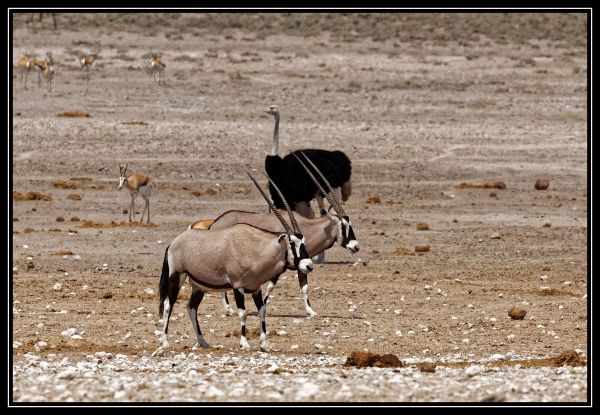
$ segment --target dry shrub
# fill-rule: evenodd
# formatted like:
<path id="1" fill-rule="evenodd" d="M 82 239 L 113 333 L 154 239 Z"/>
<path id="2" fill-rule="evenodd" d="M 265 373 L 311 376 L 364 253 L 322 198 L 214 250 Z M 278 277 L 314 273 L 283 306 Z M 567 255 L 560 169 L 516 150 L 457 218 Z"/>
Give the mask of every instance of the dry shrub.
<path id="1" fill-rule="evenodd" d="M 421 222 L 416 224 L 416 229 L 419 230 L 428 230 L 429 228 L 427 223 Z"/>
<path id="2" fill-rule="evenodd" d="M 80 224 L 79 227 L 84 228 L 103 228 L 126 227 L 156 227 L 157 225 L 151 222 L 147 224 L 138 222 L 127 222 L 123 221 L 119 222 L 111 221 L 111 223 L 104 224 L 102 223 L 96 223 L 90 220 L 87 220 Z"/>
<path id="3" fill-rule="evenodd" d="M 80 201 L 81 200 L 81 196 L 78 194 L 74 193 L 67 195 L 67 199 L 76 201 Z"/>
<path id="4" fill-rule="evenodd" d="M 466 183 L 464 182 L 455 186 L 454 187 L 458 189 L 468 189 L 472 188 L 491 189 L 495 189 L 504 190 L 507 188 L 505 183 L 500 181 L 492 183 L 486 182 L 476 184 L 470 183 Z"/>
<path id="5" fill-rule="evenodd" d="M 371 204 L 379 204 L 381 203 L 381 199 L 377 196 L 369 196 L 366 202 L 366 203 Z"/>
<path id="6" fill-rule="evenodd" d="M 396 255 L 416 255 L 410 249 L 403 247 L 398 247 L 394 253 Z"/>
<path id="7" fill-rule="evenodd" d="M 54 255 L 60 256 L 69 255 L 73 255 L 73 252 L 68 250 L 63 250 L 55 252 L 54 251 Z"/>
<path id="8" fill-rule="evenodd" d="M 554 366 L 586 366 L 586 359 L 579 355 L 576 351 L 572 350 L 566 350 L 559 355 L 551 359 Z"/>
<path id="9" fill-rule="evenodd" d="M 50 195 L 46 195 L 38 192 L 29 192 L 25 195 L 22 194 L 16 191 L 13 191 L 13 199 L 17 201 L 26 201 L 35 200 L 48 201 L 52 201 L 52 197 Z"/>
<path id="10" fill-rule="evenodd" d="M 81 186 L 75 183 L 70 183 L 63 181 L 58 181 L 54 183 L 53 182 L 53 187 L 57 188 L 66 189 L 75 189 L 80 187 Z"/>
<path id="11" fill-rule="evenodd" d="M 91 117 L 91 115 L 89 113 L 81 111 L 64 111 L 66 112 L 58 113 L 57 116 L 62 117 L 74 117 L 72 118 L 81 117 Z"/>
<path id="12" fill-rule="evenodd" d="M 122 124 L 129 125 L 148 125 L 148 123 L 143 121 L 125 121 L 127 122 L 122 122 Z"/>
<path id="13" fill-rule="evenodd" d="M 379 355 L 367 352 L 360 352 L 354 351 L 348 356 L 344 366 L 353 366 L 361 368 L 366 367 L 403 367 L 402 363 L 398 357 L 392 354 Z"/>

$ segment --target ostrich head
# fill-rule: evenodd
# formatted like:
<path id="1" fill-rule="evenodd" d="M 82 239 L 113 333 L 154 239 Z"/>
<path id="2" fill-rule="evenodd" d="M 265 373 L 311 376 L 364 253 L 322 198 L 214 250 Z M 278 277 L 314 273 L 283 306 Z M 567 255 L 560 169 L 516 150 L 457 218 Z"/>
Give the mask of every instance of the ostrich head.
<path id="1" fill-rule="evenodd" d="M 275 116 L 279 115 L 279 110 L 277 105 L 271 105 L 264 111 L 268 114 Z"/>

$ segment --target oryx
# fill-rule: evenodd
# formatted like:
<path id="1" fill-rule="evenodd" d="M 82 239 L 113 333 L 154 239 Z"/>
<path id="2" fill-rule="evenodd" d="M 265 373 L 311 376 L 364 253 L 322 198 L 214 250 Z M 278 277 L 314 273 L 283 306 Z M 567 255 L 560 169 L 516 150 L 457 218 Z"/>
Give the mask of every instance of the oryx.
<path id="1" fill-rule="evenodd" d="M 199 347 L 209 347 L 202 334 L 197 317 L 197 309 L 206 291 L 221 291 L 233 289 L 241 325 L 241 333 L 240 346 L 245 350 L 250 349 L 246 337 L 246 315 L 244 300 L 244 293 L 252 293 L 260 318 L 260 349 L 266 351 L 271 348 L 267 339 L 265 318 L 266 312 L 261 290 L 261 284 L 276 278 L 288 269 L 296 269 L 303 273 L 312 272 L 313 264 L 306 249 L 304 237 L 301 233 L 289 206 L 285 205 L 292 227 L 285 220 L 250 173 L 246 172 L 250 177 L 274 212 L 285 231 L 270 232 L 247 224 L 239 224 L 217 231 L 201 230 L 189 228 L 177 237 L 166 249 L 159 286 L 160 294 L 159 312 L 164 318 L 162 345 L 155 353 L 156 354 L 169 345 L 167 336 L 169 319 L 179 292 L 185 278 L 189 275 L 192 292 L 187 308 Z"/>
<path id="2" fill-rule="evenodd" d="M 300 163 L 314 182 L 321 193 L 330 203 L 329 211 L 323 216 L 318 218 L 306 218 L 300 215 L 296 218 L 301 232 L 306 237 L 306 247 L 310 256 L 313 257 L 332 247 L 335 242 L 354 253 L 358 252 L 360 247 L 353 230 L 350 219 L 345 212 L 334 191 L 327 180 L 306 155 L 302 154 L 320 176 L 328 189 L 327 193 L 307 166 L 298 158 Z M 275 215 L 268 213 L 259 213 L 233 210 L 224 213 L 216 219 L 209 227 L 210 231 L 224 229 L 240 223 L 246 223 L 271 232 L 278 232 L 283 230 L 279 221 Z M 306 273 L 298 272 L 298 278 L 306 312 L 311 318 L 317 314 L 311 306 L 308 296 L 308 283 Z M 280 275 L 276 275 L 268 284 L 264 300 L 265 305 Z M 230 315 L 232 311 L 225 292 L 221 294 L 226 314 Z M 192 228 L 203 227 L 205 221 L 199 221 L 190 226 Z"/>

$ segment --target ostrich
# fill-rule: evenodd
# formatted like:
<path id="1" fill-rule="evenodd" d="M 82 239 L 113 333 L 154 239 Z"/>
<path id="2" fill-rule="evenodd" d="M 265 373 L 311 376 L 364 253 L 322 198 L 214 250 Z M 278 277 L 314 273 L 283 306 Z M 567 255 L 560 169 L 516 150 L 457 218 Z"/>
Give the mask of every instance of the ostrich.
<path id="1" fill-rule="evenodd" d="M 294 151 L 282 158 L 278 154 L 278 137 L 280 114 L 277 105 L 272 105 L 265 110 L 266 114 L 274 115 L 275 121 L 271 153 L 265 159 L 265 169 L 268 175 L 280 189 L 293 210 L 308 218 L 315 218 L 314 213 L 310 207 L 310 201 L 316 198 L 319 205 L 321 217 L 326 215 L 327 211 L 324 206 L 323 199 L 316 185 L 311 179 L 298 161 L 294 154 L 300 157 L 302 153 L 306 154 L 323 174 L 339 197 L 344 201 L 348 200 L 352 190 L 351 179 L 351 161 L 343 152 L 318 149 L 303 149 Z M 279 209 L 283 208 L 283 204 L 273 185 L 269 184 L 269 189 L 275 206 Z M 324 261 L 324 254 L 314 261 L 318 263 Z"/>

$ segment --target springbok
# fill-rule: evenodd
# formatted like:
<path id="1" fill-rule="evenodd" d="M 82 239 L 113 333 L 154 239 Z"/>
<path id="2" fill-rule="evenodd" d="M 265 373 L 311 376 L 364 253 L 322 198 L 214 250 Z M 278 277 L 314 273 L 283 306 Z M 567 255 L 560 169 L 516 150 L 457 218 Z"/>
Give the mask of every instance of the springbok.
<path id="1" fill-rule="evenodd" d="M 237 224 L 231 227 L 216 231 L 188 229 L 178 236 L 166 249 L 163 264 L 159 287 L 160 294 L 159 313 L 163 318 L 162 344 L 152 355 L 157 355 L 168 346 L 168 324 L 177 297 L 185 278 L 189 276 L 192 292 L 187 306 L 188 312 L 199 347 L 205 348 L 209 347 L 202 334 L 197 317 L 197 311 L 205 292 L 233 289 L 241 326 L 240 347 L 246 351 L 250 348 L 246 336 L 246 317 L 244 293 L 251 293 L 260 318 L 260 350 L 270 351 L 270 345 L 267 339 L 265 318 L 266 312 L 261 290 L 262 284 L 279 276 L 288 269 L 297 269 L 305 274 L 312 270 L 313 264 L 306 249 L 304 237 L 301 233 L 289 206 L 285 205 L 292 227 L 286 221 L 251 174 L 246 172 L 274 212 L 284 229 L 284 232 L 269 232 L 247 224 Z"/>
<path id="2" fill-rule="evenodd" d="M 151 177 L 147 174 L 138 172 L 127 176 L 126 175 L 128 164 L 123 167 L 119 164 L 120 175 L 118 189 L 121 190 L 125 185 L 131 196 L 131 203 L 129 213 L 129 222 L 132 222 L 132 212 L 133 214 L 133 219 L 135 222 L 135 200 L 139 192 L 145 201 L 145 206 L 141 216 L 140 223 L 142 223 L 145 211 L 148 210 L 147 219 L 147 223 L 150 223 L 150 216 L 149 199 L 151 190 L 155 185 L 155 183 Z"/>
<path id="3" fill-rule="evenodd" d="M 25 51 L 16 63 L 17 69 L 20 73 L 21 77 L 21 82 L 22 86 L 25 79 L 24 89 L 27 89 L 27 82 L 28 74 L 31 69 L 32 53 L 28 51 Z"/>
<path id="4" fill-rule="evenodd" d="M 153 77 L 154 81 L 156 81 L 156 72 L 159 75 L 158 80 L 158 85 L 165 84 L 165 71 L 166 65 L 162 59 L 157 53 L 152 53 L 152 58 L 150 62 L 150 71 Z"/>
<path id="5" fill-rule="evenodd" d="M 51 88 L 51 81 L 54 74 L 54 63 L 53 58 L 51 52 L 47 52 L 46 57 L 44 61 L 39 61 L 34 59 L 30 61 L 30 68 L 38 74 L 38 86 L 41 87 L 42 78 L 46 79 L 48 86 L 50 92 Z"/>
<path id="6" fill-rule="evenodd" d="M 93 65 L 94 65 L 95 61 L 95 56 L 93 55 L 87 55 L 80 59 L 79 58 L 79 63 L 81 67 L 85 74 L 85 78 L 87 83 L 89 83 L 90 75 L 90 70 Z"/>
<path id="7" fill-rule="evenodd" d="M 318 218 L 308 218 L 298 215 L 297 220 L 300 230 L 306 239 L 306 245 L 309 255 L 313 258 L 317 255 L 332 247 L 336 243 L 354 253 L 358 252 L 360 248 L 355 236 L 350 220 L 338 199 L 335 191 L 319 170 L 303 152 L 302 154 L 320 176 L 327 187 L 330 191 L 326 192 L 307 166 L 298 157 L 298 160 L 320 192 L 330 203 L 330 209 L 325 215 Z M 281 231 L 281 226 L 274 215 L 267 213 L 258 213 L 232 210 L 224 213 L 213 221 L 208 229 L 213 230 L 224 229 L 239 223 L 245 223 L 272 232 Z M 308 296 L 308 283 L 306 274 L 298 272 L 298 278 L 306 312 L 310 318 L 317 314 L 311 306 Z M 269 297 L 278 280 L 279 276 L 268 282 L 264 303 L 268 303 Z M 232 312 L 225 291 L 221 295 L 226 314 L 231 316 Z M 198 221 L 191 225 L 191 228 L 198 229 L 206 226 L 206 221 Z"/>

